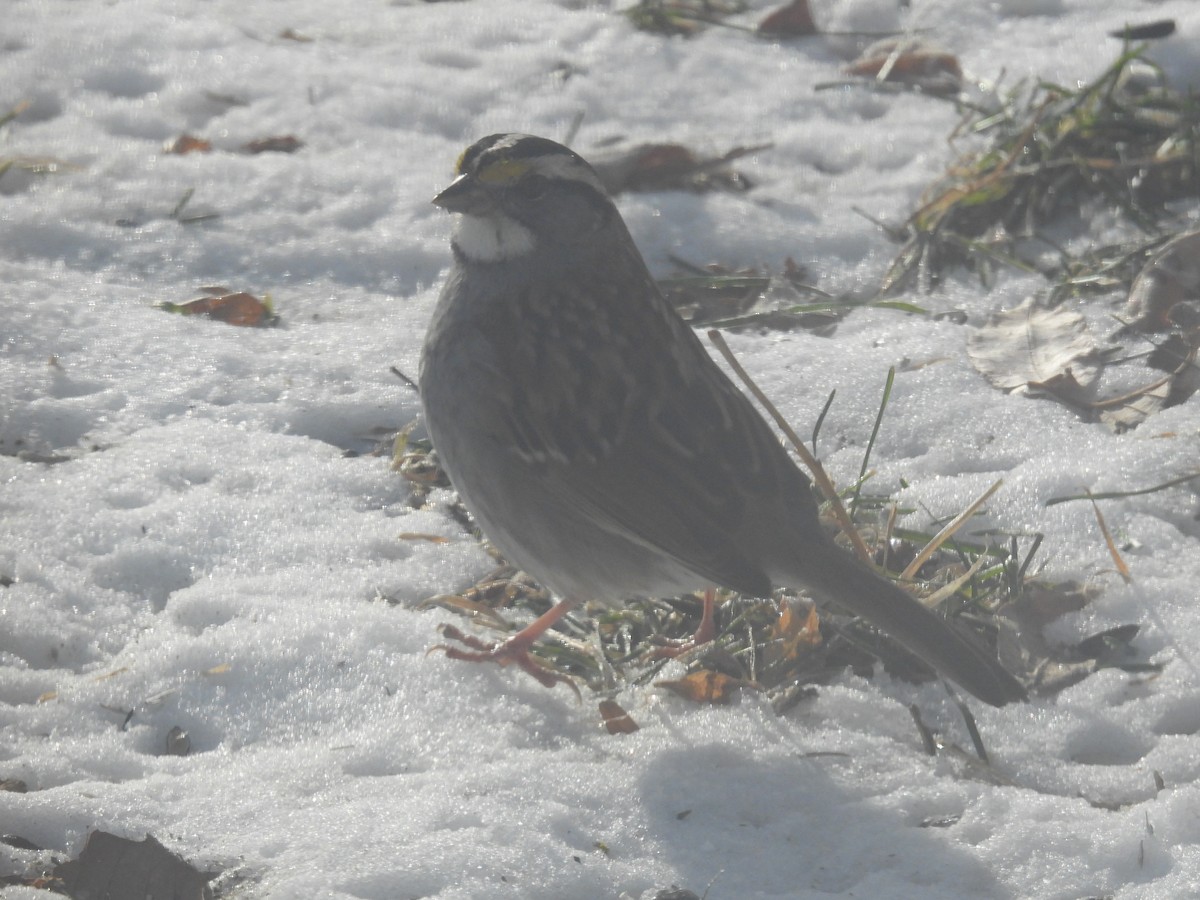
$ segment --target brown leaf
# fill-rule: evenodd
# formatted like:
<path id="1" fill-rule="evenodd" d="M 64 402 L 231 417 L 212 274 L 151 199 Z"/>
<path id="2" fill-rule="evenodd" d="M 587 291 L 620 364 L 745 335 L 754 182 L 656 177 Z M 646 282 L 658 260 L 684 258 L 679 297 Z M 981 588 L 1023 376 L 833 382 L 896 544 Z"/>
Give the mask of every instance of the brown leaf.
<path id="1" fill-rule="evenodd" d="M 898 82 L 917 86 L 931 93 L 943 94 L 954 93 L 961 87 L 962 77 L 961 66 L 956 56 L 941 48 L 910 39 L 886 38 L 866 48 L 857 60 L 846 67 L 846 73 L 879 81 Z"/>
<path id="2" fill-rule="evenodd" d="M 244 292 L 240 292 L 216 297 L 209 296 L 181 304 L 165 302 L 159 306 L 166 311 L 186 315 L 202 315 L 237 326 L 254 326 L 274 324 L 278 317 L 274 315 L 269 301 L 260 300 L 252 295 Z"/>
<path id="3" fill-rule="evenodd" d="M 811 35 L 819 33 L 809 8 L 808 0 L 795 0 L 787 5 L 776 9 L 770 13 L 757 25 L 758 33 L 782 36 L 796 36 Z"/>
<path id="4" fill-rule="evenodd" d="M 212 151 L 212 142 L 185 133 L 164 147 L 166 154 L 183 155 L 195 152 L 207 153 Z"/>
<path id="5" fill-rule="evenodd" d="M 719 157 L 702 157 L 683 145 L 671 143 L 657 143 L 614 149 L 592 154 L 588 159 L 608 192 L 613 195 L 626 191 L 686 190 L 699 192 L 719 189 L 735 191 L 746 191 L 751 184 L 742 176 L 731 170 L 728 164 L 738 158 L 762 150 L 762 146 L 736 148 Z"/>
<path id="6" fill-rule="evenodd" d="M 241 146 L 240 151 L 249 154 L 256 154 L 268 152 L 294 153 L 305 145 L 293 135 L 283 135 L 253 140 Z"/>
<path id="7" fill-rule="evenodd" d="M 628 734 L 637 731 L 640 727 L 624 709 L 613 700 L 602 700 L 599 704 L 599 711 L 605 727 L 609 734 Z"/>

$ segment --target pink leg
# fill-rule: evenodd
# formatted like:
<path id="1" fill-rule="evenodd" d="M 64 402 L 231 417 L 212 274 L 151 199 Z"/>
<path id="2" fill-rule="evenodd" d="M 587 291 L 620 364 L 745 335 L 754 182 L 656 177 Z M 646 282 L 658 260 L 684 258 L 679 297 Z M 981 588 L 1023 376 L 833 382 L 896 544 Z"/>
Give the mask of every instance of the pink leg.
<path id="1" fill-rule="evenodd" d="M 486 642 L 464 633 L 453 625 L 442 625 L 439 630 L 445 638 L 463 645 L 468 649 L 442 644 L 432 647 L 429 652 L 442 649 L 449 658 L 473 662 L 493 662 L 502 666 L 515 664 L 547 687 L 552 687 L 559 683 L 566 683 L 579 696 L 578 690 L 569 677 L 551 671 L 540 664 L 530 655 L 529 650 L 538 639 L 559 620 L 578 604 L 569 600 L 558 603 L 531 623 L 503 642 Z"/>
<path id="2" fill-rule="evenodd" d="M 715 590 L 710 588 L 705 590 L 702 601 L 702 618 L 692 638 L 684 641 L 669 642 L 656 650 L 653 655 L 657 658 L 667 657 L 672 658 L 683 654 L 697 647 L 715 640 L 716 632 L 714 611 L 715 607 Z"/>

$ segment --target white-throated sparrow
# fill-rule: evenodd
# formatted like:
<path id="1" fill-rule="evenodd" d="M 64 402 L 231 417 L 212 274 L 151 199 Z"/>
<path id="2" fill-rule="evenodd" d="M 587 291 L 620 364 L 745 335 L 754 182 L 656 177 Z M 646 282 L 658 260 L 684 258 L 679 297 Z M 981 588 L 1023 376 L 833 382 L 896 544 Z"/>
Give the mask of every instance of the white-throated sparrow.
<path id="1" fill-rule="evenodd" d="M 514 563 L 524 568 L 561 598 L 558 605 L 506 641 L 493 646 L 453 633 L 467 647 L 446 649 L 454 658 L 516 663 L 549 685 L 559 680 L 529 658 L 529 646 L 566 611 L 587 600 L 617 603 L 635 596 L 673 596 L 715 583 L 754 596 L 768 596 L 774 586 L 806 588 L 866 618 L 980 699 L 995 706 L 1026 697 L 1022 686 L 988 651 L 840 548 L 822 529 L 808 482 L 764 420 L 708 355 L 693 332 L 663 300 L 620 216 L 589 165 L 578 154 L 546 138 L 498 133 L 474 143 L 459 159 L 457 179 L 432 202 L 460 216 L 452 241 L 454 262 L 428 329 L 421 363 L 420 386 L 428 430 L 454 485 L 487 536 Z"/>

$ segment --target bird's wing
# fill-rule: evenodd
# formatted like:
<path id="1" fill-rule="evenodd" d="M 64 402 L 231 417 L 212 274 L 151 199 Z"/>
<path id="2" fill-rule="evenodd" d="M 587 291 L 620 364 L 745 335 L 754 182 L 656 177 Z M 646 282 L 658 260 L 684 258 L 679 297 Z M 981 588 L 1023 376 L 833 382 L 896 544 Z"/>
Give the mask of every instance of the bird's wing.
<path id="1" fill-rule="evenodd" d="M 513 361 L 522 368 L 544 365 L 546 374 L 535 390 L 509 399 L 510 432 L 517 437 L 513 451 L 540 465 L 543 484 L 564 503 L 585 506 L 598 525 L 668 556 L 709 581 L 757 596 L 768 595 L 772 586 L 758 549 L 747 544 L 759 530 L 751 517 L 771 517 L 783 502 L 813 505 L 808 482 L 748 400 L 709 357 L 692 330 L 669 309 L 652 284 L 647 286 L 655 313 L 637 335 L 606 321 L 622 312 L 621 302 L 587 308 L 583 296 L 570 305 L 589 334 L 563 326 L 563 308 L 556 309 L 557 342 L 540 342 L 544 358 Z M 537 328 L 537 320 L 526 317 L 525 326 Z M 552 358 L 553 354 L 573 354 L 572 359 Z M 577 342 L 590 339 L 585 351 Z"/>

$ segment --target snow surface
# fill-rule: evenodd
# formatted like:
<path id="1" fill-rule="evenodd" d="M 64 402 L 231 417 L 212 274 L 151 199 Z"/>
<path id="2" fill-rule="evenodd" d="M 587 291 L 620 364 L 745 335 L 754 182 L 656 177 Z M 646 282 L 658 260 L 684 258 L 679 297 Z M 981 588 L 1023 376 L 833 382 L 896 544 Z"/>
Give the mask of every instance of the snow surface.
<path id="1" fill-rule="evenodd" d="M 385 457 L 355 454 L 418 415 L 418 400 L 388 368 L 415 373 L 423 330 L 448 260 L 449 217 L 428 204 L 468 142 L 498 129 L 563 137 L 577 112 L 585 116 L 575 147 L 585 154 L 609 138 L 681 141 L 712 152 L 769 141 L 771 147 L 737 164 L 757 185 L 748 195 L 626 194 L 618 202 L 654 271 L 670 271 L 667 255 L 779 270 L 789 254 L 835 292 L 874 283 L 894 247 L 858 212 L 897 222 L 952 157 L 953 106 L 928 98 L 812 88 L 841 78 L 849 39 L 769 43 L 722 27 L 685 41 L 636 32 L 605 4 L 493 0 L 459 3 L 8 0 L 0 41 L 0 107 L 31 106 L 3 129 L 0 156 L 56 157 L 72 167 L 44 177 L 11 170 L 0 181 L 0 574 L 14 582 L 0 589 L 0 777 L 27 781 L 29 793 L 0 795 L 0 830 L 73 857 L 91 829 L 156 838 L 200 867 L 238 872 L 243 896 L 281 898 L 642 898 L 675 884 L 715 898 L 1200 897 L 1200 695 L 1183 654 L 1200 660 L 1200 528 L 1194 487 L 1104 503 L 1108 524 L 1128 550 L 1134 587 L 1116 577 L 1088 504 L 1043 505 L 1058 494 L 1145 487 L 1196 470 L 1200 407 L 1196 398 L 1119 437 L 1055 404 L 999 394 L 968 365 L 965 326 L 883 310 L 857 311 L 829 339 L 804 332 L 730 337 L 735 350 L 803 433 L 836 387 L 822 451 L 836 478 L 854 478 L 889 365 L 901 368 L 874 460 L 878 485 L 939 516 L 953 514 L 1003 475 L 984 526 L 1044 533 L 1043 575 L 1087 581 L 1104 591 L 1089 608 L 1052 625 L 1051 636 L 1069 641 L 1118 623 L 1143 623 L 1138 646 L 1167 667 L 1152 681 L 1108 670 L 1051 699 L 976 714 L 995 765 L 1015 787 L 967 778 L 951 756 L 924 756 L 905 704 L 916 701 L 951 741 L 967 738 L 941 688 L 846 676 L 782 718 L 751 692 L 727 708 L 698 708 L 652 688 L 626 690 L 619 699 L 643 728 L 628 737 L 604 734 L 592 707 L 513 672 L 425 655 L 447 613 L 412 608 L 421 598 L 469 586 L 491 564 L 437 503 L 417 512 Z M 1192 1 L 1044 0 L 831 0 L 814 6 L 828 29 L 917 28 L 958 55 L 972 80 L 1010 84 L 1030 75 L 1073 85 L 1098 75 L 1120 48 L 1105 32 L 1147 18 L 1175 18 L 1180 30 L 1151 51 L 1178 86 L 1200 83 L 1200 9 Z M 190 299 L 211 283 L 273 296 L 283 327 L 257 330 L 163 313 L 155 303 Z M 965 276 L 922 304 L 967 311 L 973 325 L 1041 288 L 1039 281 L 1006 271 L 990 293 Z M 305 141 L 299 153 L 236 154 L 246 141 L 286 133 Z M 162 146 L 187 131 L 213 141 L 213 154 L 164 155 Z M 50 855 L 0 847 L 3 872 L 48 865 Z M 191 736 L 190 756 L 165 754 L 166 733 L 178 725 Z M 169 215 L 191 189 L 186 212 L 220 217 L 185 225 Z M 1115 222 L 1097 215 L 1091 240 L 1111 239 Z M 404 532 L 444 534 L 449 544 L 400 539 Z"/>

